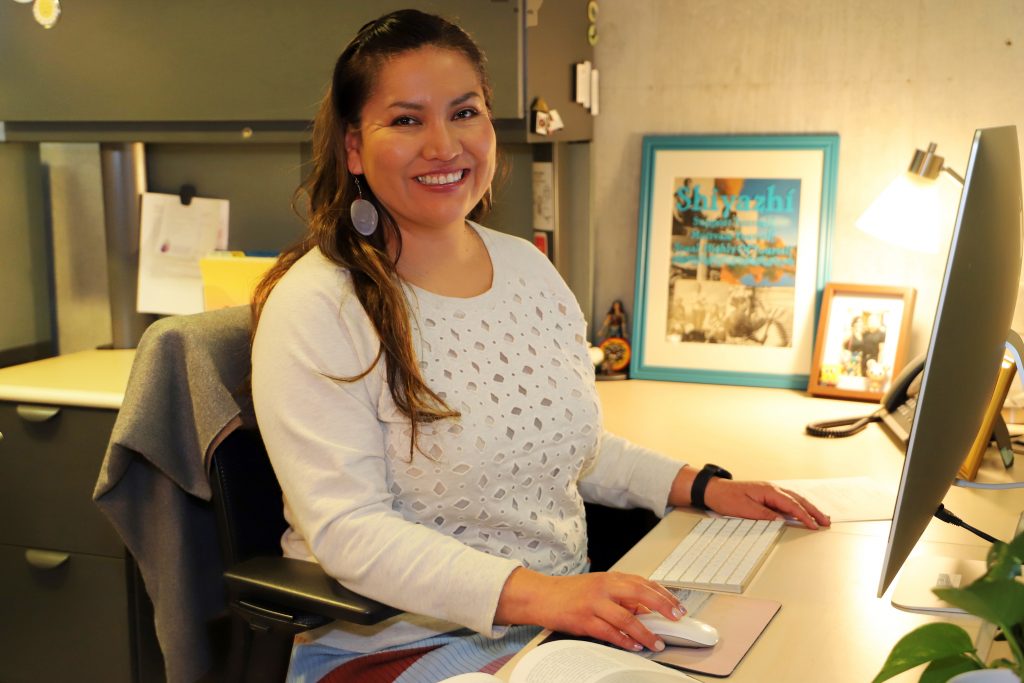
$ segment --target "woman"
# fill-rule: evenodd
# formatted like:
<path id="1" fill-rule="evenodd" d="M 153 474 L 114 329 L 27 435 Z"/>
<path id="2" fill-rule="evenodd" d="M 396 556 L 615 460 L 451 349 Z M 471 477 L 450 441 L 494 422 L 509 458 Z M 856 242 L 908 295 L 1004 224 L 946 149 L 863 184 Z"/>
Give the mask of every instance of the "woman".
<path id="1" fill-rule="evenodd" d="M 643 506 L 663 514 L 667 505 L 686 505 L 696 470 L 602 432 L 582 313 L 568 289 L 544 256 L 528 243 L 472 223 L 487 208 L 497 149 L 482 54 L 463 30 L 437 17 L 406 9 L 365 25 L 340 57 L 314 127 L 314 168 L 308 183 L 310 231 L 302 242 L 284 254 L 257 291 L 252 390 L 261 431 L 283 489 L 290 528 L 281 541 L 286 555 L 319 562 L 329 574 L 356 591 L 409 612 L 372 629 L 339 624 L 315 632 L 293 651 L 291 677 L 309 681 L 333 671 L 331 680 L 355 680 L 366 661 L 419 681 L 495 665 L 544 627 L 595 637 L 631 650 L 665 646 L 632 615 L 644 609 L 681 617 L 680 603 L 662 587 L 641 577 L 611 573 L 588 574 L 582 498 L 620 507 Z M 765 519 L 788 513 L 813 528 L 828 518 L 799 497 L 766 484 L 712 480 L 704 500 L 717 511 Z M 444 661 L 431 670 L 409 662 L 428 651 Z"/>

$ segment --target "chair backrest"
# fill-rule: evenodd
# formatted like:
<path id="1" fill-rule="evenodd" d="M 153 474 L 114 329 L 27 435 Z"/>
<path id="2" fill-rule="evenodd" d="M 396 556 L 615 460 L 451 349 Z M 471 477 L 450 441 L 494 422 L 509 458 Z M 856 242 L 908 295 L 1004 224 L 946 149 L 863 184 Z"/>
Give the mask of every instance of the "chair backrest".
<path id="1" fill-rule="evenodd" d="M 213 502 L 217 518 L 222 557 L 226 568 L 250 557 L 265 555 L 281 555 L 280 539 L 287 526 L 283 513 L 282 492 L 257 429 L 237 429 L 227 436 L 213 453 L 210 464 L 210 479 Z"/>

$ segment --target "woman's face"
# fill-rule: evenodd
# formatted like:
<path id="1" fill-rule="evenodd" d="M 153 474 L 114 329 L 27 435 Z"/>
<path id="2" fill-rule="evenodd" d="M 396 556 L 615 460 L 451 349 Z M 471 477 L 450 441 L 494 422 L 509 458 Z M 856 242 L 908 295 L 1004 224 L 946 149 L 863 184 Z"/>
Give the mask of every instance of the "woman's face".
<path id="1" fill-rule="evenodd" d="M 425 47 L 404 53 L 386 62 L 379 70 L 374 88 L 362 110 L 360 130 L 348 130 L 345 141 L 347 166 L 351 173 L 365 176 L 376 197 L 394 217 L 403 232 L 433 230 L 462 226 L 465 218 L 489 188 L 494 174 L 496 141 L 477 71 L 469 60 L 459 52 L 433 47 Z"/>

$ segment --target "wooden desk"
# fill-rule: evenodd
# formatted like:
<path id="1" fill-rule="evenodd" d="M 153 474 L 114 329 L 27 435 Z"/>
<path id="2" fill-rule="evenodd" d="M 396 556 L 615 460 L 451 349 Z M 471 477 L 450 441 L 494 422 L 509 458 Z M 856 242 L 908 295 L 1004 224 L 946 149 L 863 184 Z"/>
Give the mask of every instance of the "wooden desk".
<path id="1" fill-rule="evenodd" d="M 877 423 L 854 437 L 824 440 L 803 434 L 806 422 L 867 414 L 875 408 L 872 404 L 814 398 L 797 391 L 632 380 L 624 382 L 603 382 L 598 385 L 608 430 L 696 466 L 713 461 L 744 479 L 826 478 L 865 475 L 884 481 L 899 481 L 904 456 Z M 744 594 L 781 601 L 783 608 L 728 681 L 738 682 L 870 681 L 877 672 L 894 643 L 907 631 L 933 618 L 899 611 L 890 605 L 891 587 L 883 599 L 876 596 L 890 522 L 839 523 L 820 533 L 789 527 Z M 1011 537 L 1024 502 L 1024 491 L 983 491 L 955 488 L 947 495 L 946 504 L 974 525 L 1005 539 Z M 693 524 L 696 514 L 677 509 L 616 565 L 617 570 L 648 575 Z M 933 520 L 914 553 L 983 559 L 988 544 L 965 531 Z M 1024 478 L 1024 466 L 1006 475 L 992 456 L 987 458 L 979 479 Z M 973 634 L 981 623 L 969 617 L 954 619 Z M 507 680 L 515 659 L 498 673 Z M 894 680 L 918 680 L 916 670 Z"/>

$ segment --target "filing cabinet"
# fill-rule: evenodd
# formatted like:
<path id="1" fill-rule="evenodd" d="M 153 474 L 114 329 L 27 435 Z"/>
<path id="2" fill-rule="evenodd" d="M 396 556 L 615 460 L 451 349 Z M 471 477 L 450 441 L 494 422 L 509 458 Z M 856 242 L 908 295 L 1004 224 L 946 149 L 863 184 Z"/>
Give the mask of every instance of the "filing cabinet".
<path id="1" fill-rule="evenodd" d="M 110 409 L 0 401 L 0 480 L 3 488 L 0 503 L 0 603 L 3 607 L 0 622 L 0 679 L 7 683 L 74 680 L 115 682 L 140 680 L 138 631 L 148 625 L 136 617 L 141 594 L 133 565 L 115 531 L 90 498 L 117 412 Z"/>

